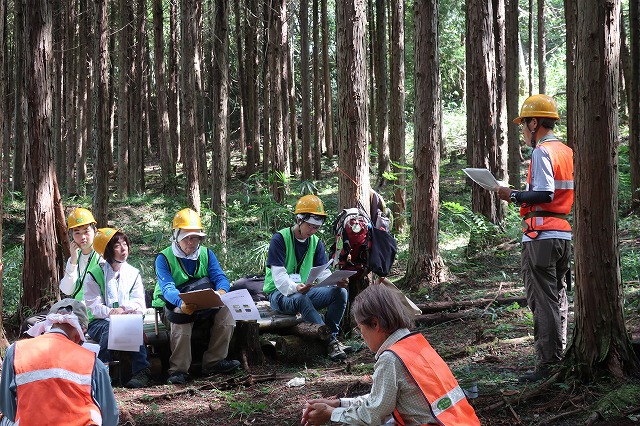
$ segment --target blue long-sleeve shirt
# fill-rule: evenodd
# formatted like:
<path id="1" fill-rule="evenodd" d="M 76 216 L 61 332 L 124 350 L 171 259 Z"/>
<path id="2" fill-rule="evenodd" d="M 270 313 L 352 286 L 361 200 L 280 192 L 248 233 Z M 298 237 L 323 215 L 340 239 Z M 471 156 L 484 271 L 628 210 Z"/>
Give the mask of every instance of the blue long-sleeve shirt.
<path id="1" fill-rule="evenodd" d="M 180 306 L 182 302 L 179 296 L 180 292 L 177 288 L 173 278 L 166 258 L 162 255 L 157 255 L 155 262 L 155 266 L 156 274 L 163 296 L 167 302 L 176 306 Z M 215 255 L 211 249 L 207 249 L 208 253 L 208 262 L 207 269 L 209 279 L 215 290 L 223 290 L 228 293 L 230 287 L 230 283 L 226 275 L 222 270 L 220 265 Z M 184 258 L 179 258 L 188 274 L 193 274 L 197 268 L 198 260 L 192 260 Z"/>

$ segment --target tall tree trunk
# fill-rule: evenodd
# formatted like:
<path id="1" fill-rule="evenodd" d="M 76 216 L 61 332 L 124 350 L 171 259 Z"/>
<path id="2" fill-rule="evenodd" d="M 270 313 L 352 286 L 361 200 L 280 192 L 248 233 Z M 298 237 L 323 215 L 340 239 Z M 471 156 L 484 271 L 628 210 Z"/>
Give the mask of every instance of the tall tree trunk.
<path id="1" fill-rule="evenodd" d="M 366 52 L 368 52 L 367 58 L 369 62 L 368 77 L 366 81 L 369 99 L 368 100 L 368 123 L 369 127 L 368 132 L 368 144 L 377 149 L 377 132 L 376 95 L 376 67 L 378 63 L 376 56 L 378 55 L 375 44 L 377 38 L 376 33 L 377 28 L 375 24 L 374 0 L 367 0 L 367 21 L 373 24 L 367 25 L 365 30 L 368 29 L 367 46 Z"/>
<path id="2" fill-rule="evenodd" d="M 629 4 L 629 9 L 630 32 L 629 36 L 630 44 L 630 55 L 632 64 L 631 69 L 631 77 L 629 83 L 631 87 L 631 95 L 629 101 L 629 114 L 630 118 L 629 127 L 629 151 L 630 163 L 631 185 L 633 204 L 634 208 L 640 207 L 640 2 L 632 0 Z"/>
<path id="3" fill-rule="evenodd" d="M 29 168 L 26 190 L 26 217 L 23 271 L 23 292 L 20 302 L 21 307 L 29 307 L 39 311 L 58 296 L 58 285 L 63 264 L 57 260 L 62 258 L 62 241 L 56 227 L 64 228 L 63 212 L 54 171 L 51 142 L 51 124 L 52 100 L 50 92 L 52 81 L 52 16 L 51 7 L 48 0 L 33 1 L 26 10 L 27 16 L 25 23 L 25 85 L 24 90 L 27 97 L 27 119 L 28 137 L 27 161 Z"/>
<path id="4" fill-rule="evenodd" d="M 310 180 L 312 177 L 312 157 L 311 134 L 311 116 L 310 97 L 311 89 L 309 79 L 309 28 L 308 11 L 309 5 L 308 0 L 300 0 L 300 41 L 301 45 L 300 62 L 301 69 L 300 73 L 301 77 L 302 108 L 301 112 L 302 116 L 302 150 L 301 154 L 302 160 L 302 180 Z"/>
<path id="5" fill-rule="evenodd" d="M 174 160 L 173 151 L 170 134 L 169 119 L 169 113 L 167 105 L 167 93 L 165 89 L 167 86 L 165 74 L 164 57 L 163 9 L 162 0 L 153 0 L 154 45 L 154 60 L 156 79 L 156 88 L 158 111 L 158 141 L 162 173 L 161 180 L 162 190 L 164 194 L 175 195 L 176 165 Z"/>
<path id="6" fill-rule="evenodd" d="M 370 189 L 369 172 L 369 158 L 367 146 L 368 137 L 367 133 L 368 115 L 367 104 L 365 38 L 365 7 L 364 0 L 347 0 L 336 3 L 337 55 L 338 132 L 338 166 L 341 171 L 339 177 L 338 210 L 355 206 L 360 202 L 366 211 L 369 211 L 369 193 Z"/>
<path id="7" fill-rule="evenodd" d="M 257 160 L 259 153 L 260 138 L 259 123 L 258 96 L 257 92 L 258 48 L 259 20 L 257 16 L 258 13 L 257 0 L 246 0 L 246 31 L 245 35 L 246 53 L 246 116 L 247 150 L 246 154 L 247 160 L 247 176 L 253 175 L 256 171 Z"/>
<path id="8" fill-rule="evenodd" d="M 213 161 L 212 168 L 211 207 L 216 216 L 216 228 L 219 243 L 225 244 L 227 240 L 227 184 L 228 180 L 227 155 L 229 142 L 228 129 L 228 51 L 229 45 L 228 34 L 229 0 L 217 0 L 215 10 L 215 29 L 213 47 L 215 53 L 212 65 L 213 83 L 212 89 L 213 117 L 213 132 L 212 157 Z"/>
<path id="9" fill-rule="evenodd" d="M 64 109 L 62 123 L 62 137 L 66 142 L 65 164 L 61 178 L 61 185 L 64 189 L 65 194 L 69 194 L 74 183 L 75 158 L 76 152 L 75 148 L 77 139 L 77 128 L 76 89 L 77 85 L 75 83 L 77 76 L 76 72 L 77 66 L 76 55 L 71 53 L 75 47 L 76 39 L 77 11 L 75 2 L 64 2 L 65 8 L 64 16 L 65 24 L 65 32 L 63 50 L 63 79 L 64 83 L 62 87 L 64 102 Z"/>
<path id="10" fill-rule="evenodd" d="M 322 37 L 323 87 L 324 91 L 323 102 L 323 120 L 325 124 L 325 133 L 326 155 L 328 158 L 332 158 L 334 154 L 333 122 L 332 101 L 332 88 L 330 74 L 329 55 L 328 51 L 329 41 L 329 30 L 327 20 L 328 15 L 327 8 L 327 0 L 321 0 L 321 11 L 320 13 Z"/>
<path id="11" fill-rule="evenodd" d="M 119 68 L 118 115 L 118 194 L 121 199 L 128 198 L 131 189 L 129 175 L 129 149 L 131 140 L 130 123 L 131 108 L 130 97 L 131 86 L 130 82 L 133 77 L 131 64 L 133 61 L 131 47 L 132 12 L 129 0 L 119 0 L 119 7 L 120 29 L 118 33 L 119 37 Z"/>
<path id="12" fill-rule="evenodd" d="M 282 90 L 283 64 L 282 55 L 286 55 L 286 0 L 272 0 L 273 18 L 270 37 L 270 53 L 269 57 L 271 94 L 270 103 L 272 152 L 271 161 L 272 178 L 271 195 L 276 202 L 280 203 L 284 202 L 286 185 L 288 178 L 288 172 L 284 152 L 284 137 L 283 132 L 284 128 L 282 108 Z"/>
<path id="13" fill-rule="evenodd" d="M 498 157 L 498 149 L 496 133 L 497 122 L 496 103 L 496 79 L 492 0 L 483 0 L 467 4 L 467 99 L 468 145 L 472 145 L 472 167 L 489 169 L 496 176 L 499 170 Z M 499 223 L 505 215 L 500 206 L 500 201 L 494 192 L 488 191 L 474 184 L 472 190 L 472 211 L 483 214 L 491 223 Z"/>
<path id="14" fill-rule="evenodd" d="M 566 90 L 567 94 L 566 99 L 566 115 L 567 137 L 566 142 L 569 147 L 574 147 L 577 129 L 576 128 L 576 112 L 577 108 L 576 85 L 575 72 L 576 74 L 575 64 L 576 34 L 577 18 L 576 1 L 565 1 L 564 6 L 566 29 Z"/>
<path id="15" fill-rule="evenodd" d="M 8 55 L 6 37 L 7 33 L 6 29 L 7 19 L 7 6 L 6 2 L 0 2 L 0 135 L 5 136 L 7 127 L 9 127 L 9 117 L 6 100 L 8 87 L 7 69 Z M 0 348 L 3 352 L 8 345 L 3 325 L 3 266 L 0 260 Z M 5 167 L 0 167 L 0 200 L 3 200 L 4 190 L 3 178 L 6 171 Z M 4 144 L 0 144 L 0 158 L 4 159 L 8 155 L 5 149 Z M 0 241 L 2 241 L 3 233 L 3 221 L 0 221 Z M 0 217 L 3 217 L 3 207 L 4 203 L 0 203 Z M 2 260 L 2 245 L 0 244 L 0 258 Z"/>
<path id="16" fill-rule="evenodd" d="M 130 122 L 129 131 L 130 131 L 129 152 L 129 171 L 130 191 L 136 194 L 140 194 L 144 188 L 144 173 L 143 154 L 144 146 L 143 137 L 144 133 L 143 128 L 143 115 L 144 113 L 143 102 L 142 51 L 142 35 L 145 30 L 145 24 L 146 18 L 143 7 L 145 0 L 135 0 L 136 9 L 131 24 L 133 28 L 132 42 L 133 41 L 131 62 L 132 68 L 132 84 L 129 92 L 130 98 L 130 106 L 131 114 L 129 118 Z"/>
<path id="17" fill-rule="evenodd" d="M 246 30 L 240 9 L 239 0 L 234 0 L 235 29 L 236 39 L 236 45 L 238 62 L 237 67 L 238 65 L 238 94 L 239 116 L 239 135 L 238 148 L 243 158 L 246 151 L 246 79 L 244 67 L 244 64 L 246 60 L 244 52 L 243 39 L 244 39 L 243 35 Z"/>
<path id="18" fill-rule="evenodd" d="M 376 65 L 374 70 L 376 87 L 375 91 L 376 97 L 376 105 L 375 113 L 377 117 L 376 145 L 378 153 L 377 175 L 379 184 L 383 184 L 383 173 L 390 172 L 388 130 L 389 132 L 387 69 L 387 43 L 386 34 L 387 30 L 386 7 L 386 0 L 376 0 L 375 5 L 375 21 L 376 29 L 375 33 L 376 37 L 374 45 Z"/>
<path id="19" fill-rule="evenodd" d="M 506 98 L 507 134 L 507 165 L 508 181 L 511 186 L 516 189 L 521 189 L 520 162 L 521 153 L 520 148 L 520 134 L 518 125 L 512 121 L 512 117 L 519 117 L 519 102 L 518 100 L 520 91 L 519 64 L 520 50 L 519 46 L 518 27 L 519 13 L 518 0 L 506 0 L 505 11 L 505 50 Z"/>
<path id="20" fill-rule="evenodd" d="M 496 112 L 496 137 L 497 145 L 496 176 L 501 180 L 508 181 L 508 173 L 507 169 L 508 161 L 508 136 L 507 116 L 506 59 L 506 53 L 505 14 L 505 0 L 492 0 L 494 25 L 496 88 L 495 92 Z M 506 208 L 507 204 L 503 202 L 503 207 Z"/>
<path id="21" fill-rule="evenodd" d="M 59 183 L 64 189 L 64 173 L 67 153 L 66 146 L 66 140 L 62 139 L 62 111 L 63 105 L 62 76 L 63 38 L 64 28 L 62 24 L 63 7 L 61 4 L 53 9 L 53 49 L 52 98 L 52 142 L 54 153 L 55 172 Z"/>
<path id="22" fill-rule="evenodd" d="M 3 59 L 0 63 L 1 70 L 0 71 L 0 87 L 4 86 L 4 95 L 0 94 L 0 101 L 3 105 L 5 118 L 5 122 L 0 135 L 2 141 L 0 144 L 3 154 L 0 163 L 0 174 L 4 175 L 6 184 L 2 185 L 3 189 L 10 188 L 9 179 L 11 175 L 11 144 L 10 146 L 12 100 L 16 99 L 8 94 L 12 91 L 15 91 L 15 80 L 9 70 L 9 63 L 12 56 L 8 48 L 8 22 L 7 17 L 6 2 L 3 2 L 4 12 L 1 18 L 2 32 L 2 43 L 0 43 L 0 47 Z M 13 43 L 17 46 L 19 43 Z"/>
<path id="23" fill-rule="evenodd" d="M 25 38 L 24 34 L 25 30 L 25 3 L 21 0 L 16 1 L 14 38 L 16 45 L 16 51 L 15 62 L 16 60 L 14 85 L 15 89 L 14 113 L 15 121 L 15 131 L 13 175 L 12 187 L 14 191 L 23 192 L 25 187 L 25 159 L 26 155 L 25 150 L 25 132 L 26 102 L 24 90 L 25 68 Z"/>
<path id="24" fill-rule="evenodd" d="M 274 14 L 272 4 L 274 0 L 265 0 L 262 19 L 264 23 L 263 40 L 262 46 L 263 46 L 262 62 L 263 64 L 261 96 L 263 114 L 261 115 L 262 125 L 260 129 L 262 132 L 263 151 L 262 174 L 265 179 L 269 179 L 271 171 L 270 164 L 272 154 L 271 149 L 272 140 L 270 119 L 272 114 L 271 107 L 271 92 L 272 88 L 270 75 L 271 71 L 270 62 L 269 63 L 272 48 L 270 39 L 271 35 L 271 29 L 273 25 Z"/>
<path id="25" fill-rule="evenodd" d="M 107 224 L 108 214 L 109 185 L 108 162 L 109 154 L 108 149 L 110 134 L 110 121 L 109 90 L 108 85 L 109 81 L 108 54 L 109 37 L 108 24 L 108 0 L 95 0 L 95 24 L 96 32 L 94 53 L 95 57 L 97 83 L 96 104 L 96 162 L 94 170 L 94 188 L 93 213 L 98 223 Z"/>
<path id="26" fill-rule="evenodd" d="M 196 137 L 196 102 L 193 96 L 196 92 L 195 71 L 198 13 L 197 9 L 202 6 L 198 0 L 181 0 L 181 56 L 180 71 L 181 75 L 180 84 L 180 99 L 181 115 L 180 137 L 183 154 L 182 160 L 183 168 L 186 178 L 186 190 L 187 206 L 200 213 L 200 195 Z"/>
<path id="27" fill-rule="evenodd" d="M 312 4 L 313 16 L 313 108 L 314 140 L 314 178 L 318 181 L 321 177 L 321 163 L 322 147 L 324 139 L 324 124 L 322 120 L 322 103 L 321 94 L 322 92 L 320 74 L 321 67 L 320 62 L 320 51 L 321 47 L 319 37 L 319 9 L 318 0 L 313 0 Z"/>
<path id="28" fill-rule="evenodd" d="M 203 14 L 204 2 L 199 2 L 196 15 L 196 31 L 195 35 L 196 45 L 194 49 L 195 55 L 195 59 L 193 64 L 195 75 L 195 117 L 196 159 L 198 162 L 198 174 L 199 186 L 202 192 L 206 194 L 209 190 L 208 181 L 208 168 L 206 150 L 206 141 L 204 115 L 204 89 L 202 73 L 203 73 L 202 60 L 202 46 Z"/>
<path id="29" fill-rule="evenodd" d="M 173 151 L 173 159 L 176 164 L 181 161 L 180 124 L 179 109 L 180 111 L 180 100 L 178 84 L 178 31 L 177 0 L 169 0 L 169 48 L 167 58 L 168 90 L 167 95 L 168 104 L 167 106 L 169 118 L 169 128 L 171 143 L 171 147 Z"/>
<path id="30" fill-rule="evenodd" d="M 538 43 L 537 47 L 538 65 L 538 74 L 539 83 L 538 93 L 546 93 L 546 40 L 544 16 L 545 10 L 545 0 L 537 0 L 538 5 L 537 16 L 537 35 Z"/>
<path id="31" fill-rule="evenodd" d="M 300 152 L 298 142 L 298 126 L 297 113 L 296 90 L 294 67 L 294 47 L 291 38 L 289 38 L 288 45 L 287 71 L 288 81 L 288 95 L 289 99 L 288 103 L 289 111 L 289 123 L 291 146 L 291 171 L 293 176 L 300 176 L 300 162 L 299 164 Z"/>
<path id="32" fill-rule="evenodd" d="M 89 160 L 89 152 L 93 147 L 91 140 L 93 125 L 93 65 L 93 54 L 91 50 L 91 40 L 93 39 L 92 24 L 92 11 L 91 2 L 88 1 L 84 2 L 80 2 L 80 29 L 81 39 L 86 42 L 80 44 L 80 55 L 79 90 L 78 90 L 80 114 L 78 138 L 76 166 L 76 192 L 83 195 L 86 194 L 87 176 L 87 163 Z"/>
<path id="33" fill-rule="evenodd" d="M 528 7 L 528 52 L 529 56 L 528 61 L 528 82 L 529 96 L 533 95 L 534 87 L 533 89 L 534 69 L 534 6 L 534 0 L 529 0 Z"/>
<path id="34" fill-rule="evenodd" d="M 411 233 L 405 285 L 410 288 L 416 288 L 424 283 L 429 286 L 436 285 L 443 279 L 444 265 L 438 251 L 439 162 L 439 128 L 441 124 L 439 102 L 441 91 L 439 82 L 438 13 L 439 6 L 437 0 L 418 0 L 415 4 L 415 26 L 416 90 L 414 166 L 414 197 L 411 218 Z"/>
<path id="35" fill-rule="evenodd" d="M 601 0 L 577 0 L 577 35 L 576 68 L 577 98 L 586 100 L 578 104 L 575 161 L 575 274 L 577 284 L 575 294 L 575 326 L 572 342 L 566 356 L 572 377 L 588 382 L 599 373 L 607 372 L 617 377 L 633 374 L 637 376 L 640 362 L 634 354 L 625 327 L 618 235 L 618 86 L 620 53 L 619 24 L 620 2 Z"/>
<path id="36" fill-rule="evenodd" d="M 393 208 L 394 220 L 393 224 L 395 232 L 400 232 L 404 227 L 406 221 L 405 211 L 407 206 L 406 197 L 406 173 L 404 168 L 406 164 L 405 143 L 405 59 L 404 35 L 405 33 L 404 24 L 405 19 L 404 0 L 393 0 L 391 4 L 390 67 L 390 92 L 391 90 L 389 117 L 390 115 L 389 136 L 390 159 L 392 163 L 399 166 L 393 166 L 392 170 L 398 178 L 395 183 Z"/>

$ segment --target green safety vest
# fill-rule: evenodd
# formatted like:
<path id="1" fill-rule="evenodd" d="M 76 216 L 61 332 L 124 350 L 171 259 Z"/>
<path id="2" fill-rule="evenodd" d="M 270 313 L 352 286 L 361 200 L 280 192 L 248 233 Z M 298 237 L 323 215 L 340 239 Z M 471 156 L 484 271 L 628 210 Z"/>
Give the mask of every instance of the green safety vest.
<path id="1" fill-rule="evenodd" d="M 74 290 L 70 296 L 75 299 L 84 303 L 84 296 L 83 298 L 84 290 L 84 281 L 89 270 L 91 268 L 96 265 L 99 265 L 99 261 L 102 257 L 93 250 L 90 255 L 85 269 L 83 274 L 78 273 L 78 277 L 76 281 Z M 77 255 L 80 256 L 81 252 Z"/>
<path id="2" fill-rule="evenodd" d="M 316 235 L 312 235 L 309 239 L 310 243 L 301 264 L 298 263 L 295 252 L 295 248 L 294 237 L 292 232 L 292 228 L 286 228 L 278 231 L 283 237 L 285 244 L 286 256 L 285 263 L 287 274 L 299 273 L 301 277 L 301 281 L 305 282 L 313 265 L 314 258 L 319 239 Z M 268 295 L 277 289 L 272 276 L 271 267 L 266 267 L 265 280 L 263 288 L 263 292 Z"/>
<path id="3" fill-rule="evenodd" d="M 179 288 L 191 279 L 200 279 L 208 276 L 208 249 L 200 245 L 198 261 L 198 265 L 193 275 L 189 275 L 185 270 L 180 260 L 174 255 L 171 245 L 160 252 L 158 256 L 163 255 L 167 262 L 176 287 Z M 162 294 L 162 290 L 158 281 L 156 283 L 153 296 L 152 305 L 155 308 L 161 308 L 165 306 L 165 302 L 160 297 Z"/>
<path id="4" fill-rule="evenodd" d="M 105 283 L 104 276 L 104 272 L 102 269 L 101 265 L 97 263 L 90 268 L 87 268 L 88 273 L 92 276 L 100 288 L 101 294 L 104 301 L 107 302 Z M 95 319 L 91 313 L 90 309 L 87 309 L 88 317 L 88 322 L 91 323 Z M 129 292 L 130 294 L 133 289 L 133 285 Z M 119 306 L 113 306 L 114 309 Z M 133 282 L 135 283 L 135 279 Z"/>

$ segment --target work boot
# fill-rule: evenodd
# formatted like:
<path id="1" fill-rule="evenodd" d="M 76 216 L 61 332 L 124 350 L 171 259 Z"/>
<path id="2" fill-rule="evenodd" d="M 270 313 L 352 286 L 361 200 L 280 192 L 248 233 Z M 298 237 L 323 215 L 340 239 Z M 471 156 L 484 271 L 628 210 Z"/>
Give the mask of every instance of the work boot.
<path id="1" fill-rule="evenodd" d="M 179 372 L 175 372 L 171 373 L 167 380 L 166 384 L 184 384 L 186 381 L 186 374 Z"/>
<path id="2" fill-rule="evenodd" d="M 355 352 L 355 350 L 353 346 L 348 345 L 341 343 L 343 342 L 338 341 L 338 345 L 342 351 L 348 354 L 351 353 Z"/>
<path id="3" fill-rule="evenodd" d="M 134 375 L 125 385 L 126 388 L 140 388 L 148 386 L 151 379 L 150 376 L 150 368 L 145 368 Z"/>
<path id="4" fill-rule="evenodd" d="M 538 366 L 533 370 L 529 370 L 519 377 L 519 382 L 524 383 L 536 382 L 542 380 L 547 379 L 551 374 L 550 368 L 542 366 Z"/>
<path id="5" fill-rule="evenodd" d="M 336 361 L 346 359 L 347 357 L 346 353 L 341 349 L 340 344 L 337 340 L 334 340 L 329 343 L 328 348 L 328 355 L 331 359 Z"/>

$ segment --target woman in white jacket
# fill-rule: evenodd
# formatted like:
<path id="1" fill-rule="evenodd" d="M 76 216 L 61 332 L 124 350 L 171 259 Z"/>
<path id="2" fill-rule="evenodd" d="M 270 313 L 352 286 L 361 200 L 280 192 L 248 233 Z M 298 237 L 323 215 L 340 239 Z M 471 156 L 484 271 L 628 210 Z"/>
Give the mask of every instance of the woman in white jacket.
<path id="1" fill-rule="evenodd" d="M 111 228 L 101 228 L 96 235 L 94 242 L 94 248 L 98 254 L 102 255 L 106 262 L 101 265 L 95 265 L 90 268 L 85 283 L 84 299 L 89 315 L 88 335 L 100 344 L 100 351 L 98 356 L 106 365 L 112 360 L 108 349 L 109 323 L 111 315 L 142 314 L 146 309 L 144 289 L 139 270 L 128 264 L 127 259 L 130 252 L 130 242 L 126 234 Z M 136 388 L 147 386 L 150 380 L 150 369 L 145 346 L 141 345 L 138 352 L 131 352 L 132 378 L 124 386 Z"/>

